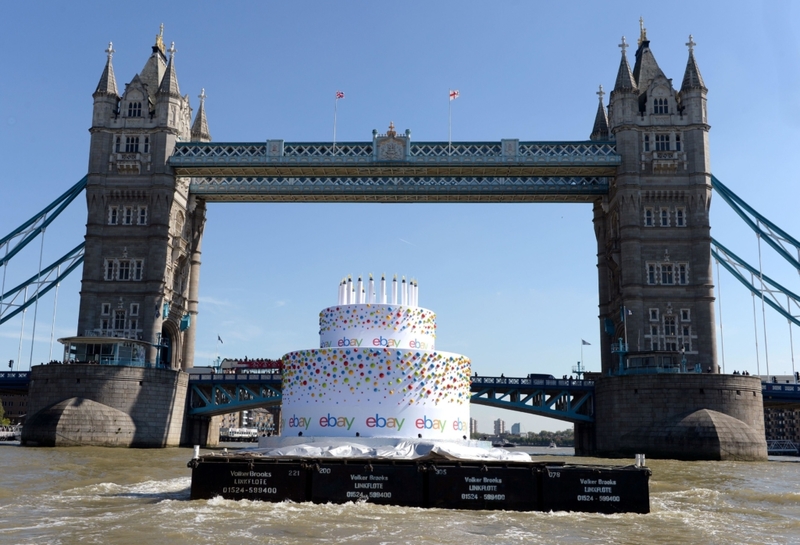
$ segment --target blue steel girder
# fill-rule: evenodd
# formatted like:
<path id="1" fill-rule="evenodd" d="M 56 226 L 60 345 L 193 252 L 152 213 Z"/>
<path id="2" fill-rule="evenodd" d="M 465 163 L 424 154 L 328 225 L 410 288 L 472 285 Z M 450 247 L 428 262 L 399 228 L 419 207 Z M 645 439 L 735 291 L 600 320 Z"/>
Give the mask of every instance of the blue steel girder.
<path id="1" fill-rule="evenodd" d="M 279 374 L 274 375 L 266 374 L 211 374 L 190 376 L 189 415 L 214 416 L 272 405 L 280 404 L 282 397 L 280 389 L 281 379 Z"/>
<path id="2" fill-rule="evenodd" d="M 473 377 L 471 388 L 472 394 L 471 403 L 539 415 L 574 423 L 578 422 L 589 423 L 594 422 L 594 381 L 501 377 Z"/>
<path id="3" fill-rule="evenodd" d="M 521 142 L 515 141 L 452 143 L 441 142 L 413 143 L 404 140 L 403 149 L 387 158 L 381 154 L 379 138 L 372 142 L 342 143 L 285 143 L 276 139 L 261 143 L 179 143 L 168 162 L 178 176 L 191 178 L 189 191 L 207 201 L 384 202 L 529 202 L 533 201 L 592 202 L 609 192 L 609 182 L 621 160 L 613 142 Z"/>

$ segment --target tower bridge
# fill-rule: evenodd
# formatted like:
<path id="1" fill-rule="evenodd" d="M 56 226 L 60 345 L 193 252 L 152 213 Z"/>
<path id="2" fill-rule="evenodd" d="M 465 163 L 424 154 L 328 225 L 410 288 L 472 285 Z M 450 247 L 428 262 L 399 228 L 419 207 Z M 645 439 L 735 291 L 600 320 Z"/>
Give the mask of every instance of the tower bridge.
<path id="1" fill-rule="evenodd" d="M 363 142 L 309 143 L 274 140 L 258 143 L 212 143 L 203 92 L 194 120 L 188 96 L 180 94 L 173 47 L 167 50 L 160 34 L 143 68 L 119 93 L 109 44 L 106 63 L 95 90 L 87 177 L 68 193 L 70 199 L 85 186 L 88 213 L 85 243 L 64 256 L 72 268 L 84 264 L 76 336 L 63 340 L 75 361 L 88 363 L 104 357 L 116 365 L 39 366 L 33 369 L 30 411 L 23 442 L 56 445 L 66 436 L 72 443 L 129 446 L 164 446 L 210 440 L 213 426 L 192 431 L 183 426 L 190 383 L 184 371 L 193 367 L 206 204 L 216 202 L 591 202 L 597 254 L 601 372 L 595 377 L 591 396 L 515 390 L 501 381 L 476 393 L 475 403 L 513 404 L 564 411 L 575 422 L 578 453 L 616 456 L 641 451 L 653 456 L 756 459 L 766 458 L 761 385 L 756 377 L 720 375 L 716 343 L 709 209 L 713 187 L 723 187 L 710 173 L 706 88 L 689 37 L 687 64 L 678 90 L 661 71 L 643 29 L 631 68 L 623 38 L 619 65 L 608 103 L 602 89 L 588 140 L 569 142 L 527 142 L 509 138 L 496 142 L 414 142 L 409 131 L 398 133 L 393 126 Z M 3 266 L 42 227 L 48 212 L 1 240 L 0 247 L 16 244 L 0 262 Z M 16 299 L 25 284 L 0 295 L 0 323 L 32 301 Z M 71 432 L 98 415 L 123 425 L 82 435 Z M 660 373 L 665 355 L 679 353 L 681 372 Z M 627 342 L 627 330 L 643 332 L 635 350 Z M 143 430 L 141 419 L 148 414 L 161 424 Z M 30 281 L 40 292 L 46 284 L 40 276 Z M 276 398 L 274 387 L 257 394 Z M 799 244 L 781 231 L 781 240 Z M 785 313 L 796 320 L 789 301 Z M 104 354 L 106 344 L 119 346 Z"/>

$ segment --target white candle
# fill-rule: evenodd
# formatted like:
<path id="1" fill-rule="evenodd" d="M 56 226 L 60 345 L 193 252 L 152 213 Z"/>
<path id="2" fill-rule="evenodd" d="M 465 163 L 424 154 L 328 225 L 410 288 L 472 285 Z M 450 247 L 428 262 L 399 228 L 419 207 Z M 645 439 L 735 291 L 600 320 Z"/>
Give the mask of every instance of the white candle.
<path id="1" fill-rule="evenodd" d="M 345 283 L 345 279 L 343 278 L 338 287 L 337 302 L 338 306 L 343 304 L 343 297 L 344 291 L 343 287 Z"/>
<path id="2" fill-rule="evenodd" d="M 402 286 L 401 295 L 402 299 L 401 304 L 405 307 L 408 303 L 408 285 L 407 285 L 405 277 L 403 275 L 402 280 Z"/>
<path id="3" fill-rule="evenodd" d="M 375 293 L 374 280 L 371 272 L 369 277 L 368 292 L 368 301 L 366 301 L 370 304 L 374 304 L 375 302 Z"/>
<path id="4" fill-rule="evenodd" d="M 392 290 L 392 299 L 391 304 L 396 305 L 397 303 L 397 295 L 398 297 L 397 288 L 398 290 L 397 281 L 396 274 L 395 274 L 393 279 Z"/>
<path id="5" fill-rule="evenodd" d="M 359 275 L 357 283 L 357 294 L 358 298 L 356 302 L 360 304 L 364 302 L 363 299 L 363 291 L 364 293 L 362 279 Z"/>
<path id="6" fill-rule="evenodd" d="M 382 304 L 386 304 L 386 288 L 385 273 L 382 274 L 381 283 L 381 294 L 380 303 Z"/>
<path id="7" fill-rule="evenodd" d="M 351 304 L 353 303 L 352 298 L 352 293 L 353 289 L 352 284 L 352 277 L 348 275 L 346 290 L 346 300 L 345 304 Z"/>

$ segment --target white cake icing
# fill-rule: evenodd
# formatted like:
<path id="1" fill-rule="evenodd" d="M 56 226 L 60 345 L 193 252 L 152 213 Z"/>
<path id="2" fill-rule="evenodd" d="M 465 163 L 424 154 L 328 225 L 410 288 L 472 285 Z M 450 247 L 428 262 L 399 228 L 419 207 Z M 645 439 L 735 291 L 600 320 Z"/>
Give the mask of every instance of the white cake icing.
<path id="1" fill-rule="evenodd" d="M 378 348 L 409 348 L 431 350 L 435 349 L 436 316 L 432 311 L 419 307 L 385 304 L 349 304 L 326 308 L 319 314 L 320 336 L 320 348 L 343 347 Z"/>
<path id="2" fill-rule="evenodd" d="M 361 437 L 411 437 L 460 439 L 469 434 L 470 360 L 462 355 L 434 350 L 436 319 L 432 311 L 413 305 L 359 302 L 326 308 L 320 314 L 320 348 L 290 352 L 284 356 L 282 420 L 283 435 Z M 407 299 L 416 303 L 416 283 Z M 340 301 L 344 298 L 340 284 Z"/>

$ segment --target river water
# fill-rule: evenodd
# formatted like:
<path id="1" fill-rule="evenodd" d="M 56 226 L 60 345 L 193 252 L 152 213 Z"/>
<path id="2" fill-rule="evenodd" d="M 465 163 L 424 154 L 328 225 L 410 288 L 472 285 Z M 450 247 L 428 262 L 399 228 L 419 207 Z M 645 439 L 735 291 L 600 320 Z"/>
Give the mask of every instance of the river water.
<path id="1" fill-rule="evenodd" d="M 651 515 L 598 515 L 594 514 L 484 511 L 461 511 L 377 506 L 365 503 L 330 505 L 229 501 L 220 499 L 189 501 L 191 449 L 31 448 L 0 442 L 0 544 L 170 544 L 304 544 L 309 543 L 396 544 L 601 544 L 800 544 L 800 458 L 776 458 L 766 463 L 647 461 L 653 472 L 651 483 Z M 535 459 L 608 464 L 609 460 L 544 455 Z M 545 449 L 529 449 L 534 453 L 554 453 Z"/>

